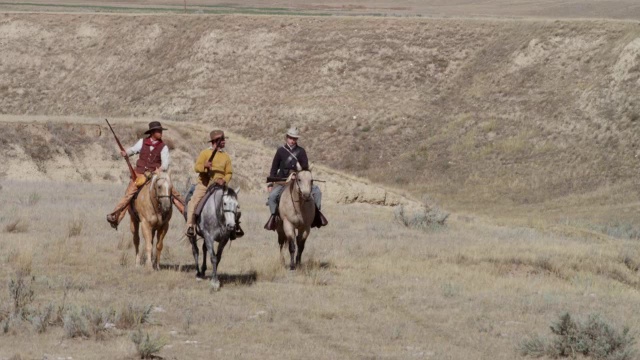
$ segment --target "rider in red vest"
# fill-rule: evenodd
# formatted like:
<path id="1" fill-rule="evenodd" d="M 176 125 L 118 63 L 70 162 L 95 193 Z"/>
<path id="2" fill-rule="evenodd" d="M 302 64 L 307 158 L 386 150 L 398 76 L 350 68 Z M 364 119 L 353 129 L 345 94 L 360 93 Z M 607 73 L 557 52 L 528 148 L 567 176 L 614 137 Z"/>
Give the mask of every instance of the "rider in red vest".
<path id="1" fill-rule="evenodd" d="M 154 121 L 149 123 L 149 129 L 144 133 L 150 136 L 140 140 L 134 145 L 126 151 L 121 152 L 121 156 L 140 154 L 135 167 L 135 171 L 138 176 L 148 173 L 157 173 L 168 170 L 170 162 L 169 150 L 162 140 L 163 130 L 168 130 L 162 127 L 160 122 Z M 131 200 L 137 191 L 136 183 L 132 179 L 128 186 L 124 196 L 119 202 L 114 209 L 107 217 L 107 220 L 116 230 L 118 225 L 125 215 Z M 172 192 L 172 199 L 174 204 L 180 213 L 184 213 L 184 201 L 179 193 L 173 187 Z"/>

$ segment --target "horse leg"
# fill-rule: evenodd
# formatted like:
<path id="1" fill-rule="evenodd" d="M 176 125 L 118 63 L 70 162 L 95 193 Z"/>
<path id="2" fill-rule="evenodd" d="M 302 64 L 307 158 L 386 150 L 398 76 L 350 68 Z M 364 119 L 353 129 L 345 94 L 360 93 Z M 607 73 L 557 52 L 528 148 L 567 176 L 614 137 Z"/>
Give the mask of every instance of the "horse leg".
<path id="1" fill-rule="evenodd" d="M 282 255 L 282 250 L 284 245 L 286 241 L 286 235 L 283 229 L 281 224 L 277 228 L 278 241 L 279 245 L 280 253 L 280 258 L 281 264 L 284 268 L 285 264 L 285 259 L 283 253 Z"/>
<path id="2" fill-rule="evenodd" d="M 225 246 L 228 241 L 228 239 L 224 239 L 226 240 L 220 240 L 215 256 L 215 262 L 213 262 L 213 272 L 211 282 L 213 290 L 215 291 L 219 290 L 221 286 L 217 273 L 218 267 L 220 263 L 223 250 Z"/>
<path id="3" fill-rule="evenodd" d="M 156 253 L 154 265 L 154 270 L 160 270 L 159 266 L 161 255 L 161 253 L 163 249 L 163 241 L 168 231 L 168 222 L 161 227 L 157 234 Z"/>
<path id="4" fill-rule="evenodd" d="M 296 266 L 294 257 L 296 244 L 295 243 L 295 230 L 293 226 L 290 222 L 285 220 L 283 223 L 283 230 L 286 236 L 286 241 L 288 244 L 290 256 L 290 270 L 295 270 L 295 266 Z"/>
<path id="5" fill-rule="evenodd" d="M 192 247 L 192 251 L 195 263 L 196 273 L 196 278 L 202 278 L 203 276 L 204 275 L 200 272 L 199 263 L 199 250 L 197 246 L 197 239 L 195 236 L 188 239 L 190 240 Z M 204 254 L 205 258 L 206 256 L 206 251 Z"/>
<path id="6" fill-rule="evenodd" d="M 211 285 L 213 290 L 216 291 L 220 289 L 220 284 L 217 278 L 216 270 L 217 268 L 217 257 L 214 250 L 214 237 L 210 234 L 205 234 L 205 241 L 208 253 L 210 254 L 210 259 L 212 264 L 213 272 L 211 280 Z"/>
<path id="7" fill-rule="evenodd" d="M 135 221 L 132 216 L 130 223 L 130 229 L 133 235 L 133 242 L 136 256 L 135 265 L 137 267 L 141 265 L 140 258 L 139 246 L 140 242 L 140 236 L 139 231 L 140 223 L 137 221 Z"/>
<path id="8" fill-rule="evenodd" d="M 203 260 L 201 270 L 201 276 L 204 280 L 206 272 L 207 268 L 207 250 L 208 252 L 206 241 L 203 240 L 202 250 L 203 254 Z"/>
<path id="9" fill-rule="evenodd" d="M 297 239 L 297 250 L 296 261 L 296 265 L 300 265 L 301 260 L 301 256 L 304 250 L 306 241 L 307 238 L 310 233 L 310 227 L 306 227 L 303 231 L 298 233 Z"/>
<path id="10" fill-rule="evenodd" d="M 141 224 L 142 233 L 145 240 L 146 248 L 146 253 L 145 266 L 150 269 L 152 268 L 152 259 L 151 257 L 152 253 L 152 249 L 153 233 L 151 229 L 149 224 L 144 220 Z"/>
<path id="11" fill-rule="evenodd" d="M 156 250 L 153 246 L 154 240 L 154 238 L 157 244 L 157 230 L 152 228 L 151 233 L 151 267 L 155 269 L 156 255 Z"/>

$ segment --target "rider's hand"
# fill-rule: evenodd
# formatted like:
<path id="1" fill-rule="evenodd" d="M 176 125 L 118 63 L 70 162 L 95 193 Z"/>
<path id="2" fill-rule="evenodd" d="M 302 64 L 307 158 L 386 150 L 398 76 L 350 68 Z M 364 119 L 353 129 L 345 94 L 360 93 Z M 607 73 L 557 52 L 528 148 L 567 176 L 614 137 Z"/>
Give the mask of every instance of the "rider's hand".
<path id="1" fill-rule="evenodd" d="M 224 186 L 226 182 L 225 179 L 221 178 L 219 178 L 215 180 L 216 184 L 221 185 L 219 186 Z"/>
<path id="2" fill-rule="evenodd" d="M 160 174 L 162 171 L 162 169 L 163 168 L 159 167 L 155 169 L 154 173 L 156 174 Z"/>
<path id="3" fill-rule="evenodd" d="M 122 157 L 126 157 L 127 155 L 126 151 L 122 150 L 121 149 L 120 153 Z"/>
<path id="4" fill-rule="evenodd" d="M 213 164 L 209 161 L 207 161 L 204 166 L 205 169 L 211 169 L 212 165 Z"/>
<path id="5" fill-rule="evenodd" d="M 268 185 L 267 187 L 267 191 L 270 192 L 272 191 L 273 187 L 273 185 Z"/>

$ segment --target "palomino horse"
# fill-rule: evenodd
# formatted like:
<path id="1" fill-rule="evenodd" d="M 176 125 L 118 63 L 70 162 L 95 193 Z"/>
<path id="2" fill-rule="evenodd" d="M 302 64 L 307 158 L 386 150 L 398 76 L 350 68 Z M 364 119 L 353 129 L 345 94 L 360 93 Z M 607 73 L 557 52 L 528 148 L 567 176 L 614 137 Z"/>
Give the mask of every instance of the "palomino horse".
<path id="1" fill-rule="evenodd" d="M 163 246 L 163 240 L 169 228 L 169 221 L 172 215 L 172 203 L 171 199 L 172 185 L 170 177 L 168 173 L 161 173 L 156 175 L 142 187 L 133 205 L 138 216 L 134 215 L 131 208 L 129 209 L 131 220 L 130 226 L 136 253 L 136 266 L 142 265 L 141 260 L 141 254 L 139 250 L 140 238 L 139 232 L 140 227 L 146 244 L 146 266 L 157 270 L 159 267 L 159 262 Z M 157 237 L 155 256 L 152 258 L 153 237 Z"/>
<path id="2" fill-rule="evenodd" d="M 220 289 L 220 282 L 218 278 L 217 271 L 224 248 L 231 238 L 231 234 L 235 233 L 236 229 L 236 219 L 239 207 L 237 196 L 239 190 L 235 191 L 229 187 L 222 189 L 216 189 L 214 193 L 209 197 L 204 205 L 198 221 L 199 234 L 204 238 L 202 268 L 198 268 L 199 258 L 199 251 L 197 245 L 197 237 L 190 238 L 197 273 L 196 278 L 204 278 L 207 269 L 206 264 L 207 249 L 209 252 L 213 270 L 211 281 L 212 290 L 216 291 Z M 214 251 L 214 242 L 218 242 L 217 251 Z"/>
<path id="3" fill-rule="evenodd" d="M 290 255 L 290 269 L 295 270 L 296 266 L 300 264 L 301 256 L 304 249 L 306 240 L 310 233 L 311 226 L 314 220 L 316 208 L 311 193 L 313 182 L 312 173 L 308 170 L 303 170 L 292 174 L 279 200 L 279 215 L 281 219 L 277 225 L 278 240 L 280 247 L 281 259 L 284 265 L 284 257 L 282 254 L 282 249 L 285 243 L 288 243 Z M 296 244 L 297 242 L 297 254 L 294 261 L 294 254 L 296 250 Z M 294 238 L 297 240 L 294 244 Z"/>

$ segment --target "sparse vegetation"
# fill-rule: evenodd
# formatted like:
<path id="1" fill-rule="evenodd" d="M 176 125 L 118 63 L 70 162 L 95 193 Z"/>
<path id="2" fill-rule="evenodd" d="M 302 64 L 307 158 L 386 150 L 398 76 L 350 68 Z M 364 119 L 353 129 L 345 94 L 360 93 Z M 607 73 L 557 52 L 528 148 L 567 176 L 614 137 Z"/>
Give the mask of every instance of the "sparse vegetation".
<path id="1" fill-rule="evenodd" d="M 117 312 L 115 322 L 116 327 L 120 329 L 130 329 L 135 328 L 141 325 L 150 323 L 151 319 L 151 314 L 153 307 L 152 305 L 140 305 L 128 304 L 122 308 Z"/>
<path id="2" fill-rule="evenodd" d="M 28 315 L 27 307 L 34 301 L 34 292 L 31 286 L 31 283 L 23 274 L 19 273 L 9 281 L 8 288 L 13 307 L 13 316 L 24 318 Z"/>
<path id="3" fill-rule="evenodd" d="M 535 357 L 548 356 L 552 358 L 569 357 L 574 358 L 579 355 L 598 360 L 634 360 L 636 352 L 633 348 L 635 341 L 628 328 L 618 329 L 608 323 L 598 315 L 590 315 L 586 321 L 580 322 L 573 319 L 567 312 L 560 316 L 559 320 L 551 325 L 551 330 L 554 336 L 551 340 L 539 337 L 534 337 L 523 342 L 520 346 L 520 352 L 524 355 Z"/>
<path id="4" fill-rule="evenodd" d="M 77 217 L 69 221 L 68 226 L 68 237 L 72 237 L 79 236 L 82 232 L 83 229 L 85 225 L 85 220 L 82 218 Z"/>
<path id="5" fill-rule="evenodd" d="M 149 333 L 144 333 L 139 329 L 131 333 L 131 340 L 135 345 L 137 352 L 141 359 L 150 359 L 154 357 L 158 353 L 159 353 L 166 344 L 166 340 L 159 336 L 150 336 Z"/>
<path id="6" fill-rule="evenodd" d="M 22 218 L 16 218 L 16 219 L 9 221 L 5 226 L 4 230 L 8 233 L 25 233 L 29 230 L 29 225 L 28 221 Z"/>
<path id="7" fill-rule="evenodd" d="M 410 213 L 405 208 L 403 205 L 398 206 L 394 212 L 394 217 L 396 222 L 406 227 L 427 230 L 433 230 L 445 226 L 446 221 L 449 216 L 449 213 L 445 212 L 435 205 L 430 205 L 430 200 L 426 198 L 423 202 L 422 208 L 418 211 Z"/>

